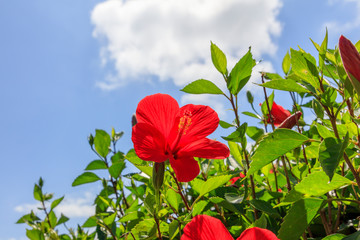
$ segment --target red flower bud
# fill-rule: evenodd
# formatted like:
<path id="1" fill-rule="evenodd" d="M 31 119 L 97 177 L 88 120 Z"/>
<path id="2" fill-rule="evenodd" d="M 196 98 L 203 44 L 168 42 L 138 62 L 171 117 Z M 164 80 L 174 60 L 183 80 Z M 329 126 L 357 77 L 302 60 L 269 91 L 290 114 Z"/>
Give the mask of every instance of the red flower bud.
<path id="1" fill-rule="evenodd" d="M 286 128 L 290 129 L 294 126 L 295 126 L 297 122 L 300 118 L 302 114 L 303 113 L 299 111 L 294 114 L 293 114 L 283 121 L 279 126 L 279 128 Z"/>
<path id="2" fill-rule="evenodd" d="M 353 76 L 357 81 L 359 81 L 360 83 L 360 55 L 355 46 L 353 45 L 351 41 L 346 38 L 342 35 L 341 36 L 339 40 L 339 48 L 341 57 L 343 64 L 348 76 L 350 76 L 349 77 L 351 81 Z"/>

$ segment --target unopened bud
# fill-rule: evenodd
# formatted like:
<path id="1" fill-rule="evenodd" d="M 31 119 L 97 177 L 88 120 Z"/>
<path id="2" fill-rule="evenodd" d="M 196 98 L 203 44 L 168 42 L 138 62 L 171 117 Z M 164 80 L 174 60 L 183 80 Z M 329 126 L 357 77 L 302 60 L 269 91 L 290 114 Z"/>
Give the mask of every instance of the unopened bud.
<path id="1" fill-rule="evenodd" d="M 254 98 L 250 91 L 247 91 L 246 93 L 248 102 L 251 104 L 253 103 L 254 99 Z"/>
<path id="2" fill-rule="evenodd" d="M 93 146 L 94 142 L 94 138 L 92 134 L 90 134 L 88 138 L 88 142 L 90 146 Z"/>
<path id="3" fill-rule="evenodd" d="M 154 189 L 157 191 L 159 191 L 163 183 L 164 178 L 165 162 L 154 162 L 153 170 L 153 174 L 152 177 Z"/>
<path id="4" fill-rule="evenodd" d="M 134 113 L 132 116 L 132 121 L 131 119 L 132 126 L 135 126 L 137 123 L 136 115 Z"/>
<path id="5" fill-rule="evenodd" d="M 297 122 L 300 118 L 302 114 L 303 113 L 299 111 L 286 118 L 279 126 L 279 128 L 286 128 L 290 129 L 295 126 Z"/>

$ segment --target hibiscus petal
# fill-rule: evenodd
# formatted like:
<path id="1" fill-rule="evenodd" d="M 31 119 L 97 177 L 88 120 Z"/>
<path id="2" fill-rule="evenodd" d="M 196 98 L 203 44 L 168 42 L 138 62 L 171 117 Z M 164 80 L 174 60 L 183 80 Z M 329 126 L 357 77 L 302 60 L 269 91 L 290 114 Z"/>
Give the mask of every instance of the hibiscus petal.
<path id="1" fill-rule="evenodd" d="M 206 138 L 204 138 L 197 141 L 192 142 L 189 144 L 185 146 L 178 152 L 178 156 L 193 156 L 202 158 L 215 159 L 223 159 L 229 157 L 230 152 L 228 147 L 224 144 L 220 142 Z"/>
<path id="2" fill-rule="evenodd" d="M 342 61 L 345 69 L 350 79 L 351 79 L 350 75 L 351 75 L 359 81 L 360 81 L 360 55 L 356 48 L 351 42 L 351 41 L 346 38 L 342 35 L 339 40 L 339 48 Z"/>
<path id="3" fill-rule="evenodd" d="M 137 108 L 136 113 L 137 122 L 139 123 L 143 122 L 153 126 L 159 130 L 166 139 L 169 135 L 170 131 L 173 126 L 175 119 L 179 112 L 179 106 L 176 100 L 169 95 L 163 94 L 158 93 L 158 94 L 151 95 L 146 97 L 140 101 Z"/>
<path id="4" fill-rule="evenodd" d="M 274 120 L 274 125 L 277 126 L 281 124 L 284 120 L 288 118 L 291 114 L 290 112 L 274 102 L 273 103 L 271 111 L 271 115 L 273 116 Z"/>
<path id="5" fill-rule="evenodd" d="M 200 169 L 197 161 L 195 161 L 193 157 L 185 156 L 179 158 L 173 159 L 175 158 L 170 158 L 170 162 L 171 166 L 174 170 L 178 181 L 183 182 L 188 182 L 192 180 L 200 173 Z"/>
<path id="6" fill-rule="evenodd" d="M 141 160 L 149 161 L 162 162 L 167 160 L 168 158 L 165 153 L 166 143 L 164 137 L 160 132 L 160 131 L 153 127 L 153 126 L 146 123 L 137 123 L 132 129 L 132 140 L 134 144 L 134 148 L 136 153 Z"/>
<path id="7" fill-rule="evenodd" d="M 172 146 L 172 149 L 178 149 L 188 144 L 189 143 L 205 137 L 214 132 L 218 126 L 219 120 L 217 113 L 211 108 L 207 106 L 201 105 L 197 105 L 189 104 L 180 108 L 179 114 L 176 119 L 174 127 L 169 138 L 169 142 L 173 142 L 176 146 Z"/>
<path id="8" fill-rule="evenodd" d="M 256 239 L 267 240 L 279 240 L 274 233 L 269 230 L 256 227 L 254 227 L 252 228 L 246 229 L 240 236 L 237 240 L 252 240 Z"/>
<path id="9" fill-rule="evenodd" d="M 186 225 L 183 231 L 183 235 L 181 236 L 181 240 L 216 240 L 214 239 L 223 240 L 233 240 L 233 238 L 230 234 L 226 228 L 219 219 L 206 215 L 197 215 Z"/>

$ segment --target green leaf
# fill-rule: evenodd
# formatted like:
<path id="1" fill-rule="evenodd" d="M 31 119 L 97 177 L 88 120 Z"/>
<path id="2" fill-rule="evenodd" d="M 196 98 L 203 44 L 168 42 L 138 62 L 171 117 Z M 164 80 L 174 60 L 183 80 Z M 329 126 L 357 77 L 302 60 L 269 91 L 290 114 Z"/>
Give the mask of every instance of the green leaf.
<path id="1" fill-rule="evenodd" d="M 133 164 L 136 165 L 143 165 L 144 163 L 144 161 L 139 158 L 136 154 L 134 149 L 130 149 L 132 150 L 129 150 L 125 157 L 125 158 Z"/>
<path id="2" fill-rule="evenodd" d="M 289 129 L 278 129 L 273 132 L 267 135 L 259 142 L 259 145 L 254 154 L 252 158 L 252 162 L 249 169 L 248 174 L 249 175 L 254 173 L 284 154 L 310 140 L 305 136 Z"/>
<path id="3" fill-rule="evenodd" d="M 318 123 L 316 123 L 316 127 L 320 136 L 325 139 L 326 138 L 330 138 L 335 136 L 333 132 L 332 132 L 326 127 Z"/>
<path id="4" fill-rule="evenodd" d="M 50 210 L 52 210 L 61 203 L 64 198 L 64 196 L 55 200 L 51 203 L 51 207 Z"/>
<path id="5" fill-rule="evenodd" d="M 310 198 L 308 199 L 303 199 L 295 202 L 285 217 L 283 223 L 282 223 L 278 234 L 278 238 L 282 240 L 290 240 L 299 239 L 302 234 L 313 219 L 323 204 L 323 200 L 319 199 L 314 199 Z"/>
<path id="6" fill-rule="evenodd" d="M 169 204 L 178 212 L 179 210 L 179 203 L 180 205 L 179 196 L 180 195 L 173 190 L 172 189 L 168 189 L 166 192 L 166 199 Z"/>
<path id="7" fill-rule="evenodd" d="M 218 46 L 211 42 L 211 58 L 213 63 L 215 67 L 220 73 L 225 74 L 226 74 L 227 70 L 227 60 L 225 55 Z"/>
<path id="8" fill-rule="evenodd" d="M 109 152 L 109 148 L 111 143 L 111 139 L 109 135 L 106 131 L 102 130 L 96 129 L 96 134 L 94 140 L 95 149 L 99 155 L 105 158 L 108 154 Z"/>
<path id="9" fill-rule="evenodd" d="M 277 218 L 280 218 L 280 216 L 278 212 L 274 209 L 270 203 L 262 200 L 258 200 L 254 199 L 249 201 L 250 205 L 257 209 L 266 213 L 271 216 L 273 216 Z"/>
<path id="10" fill-rule="evenodd" d="M 228 123 L 224 121 L 220 120 L 219 123 L 220 126 L 225 129 L 232 127 L 235 127 L 235 125 Z"/>
<path id="11" fill-rule="evenodd" d="M 134 167 L 136 167 L 141 171 L 150 177 L 152 177 L 153 168 L 149 166 L 134 165 L 136 166 Z"/>
<path id="12" fill-rule="evenodd" d="M 246 145 L 245 142 L 246 138 L 244 137 L 246 132 L 247 127 L 247 123 L 245 122 L 232 133 L 228 136 L 226 137 L 222 137 L 224 140 L 229 141 L 237 142 L 242 143 L 245 145 Z"/>
<path id="13" fill-rule="evenodd" d="M 90 162 L 85 169 L 86 170 L 94 170 L 103 169 L 107 169 L 107 167 L 104 161 L 102 160 L 95 160 L 91 162 Z"/>
<path id="14" fill-rule="evenodd" d="M 185 86 L 181 91 L 192 94 L 218 94 L 222 95 L 224 94 L 220 88 L 215 85 L 215 84 L 208 80 L 203 79 L 199 79 Z"/>
<path id="15" fill-rule="evenodd" d="M 325 61 L 327 49 L 328 41 L 328 32 L 326 28 L 326 33 L 323 41 L 320 47 L 319 54 L 319 63 L 320 69 L 323 69 Z"/>
<path id="16" fill-rule="evenodd" d="M 294 80 L 290 79 L 283 79 L 281 80 L 276 80 L 268 81 L 263 84 L 259 84 L 259 85 L 267 88 L 281 90 L 286 91 L 290 91 L 300 93 L 307 93 L 309 92 L 307 89 L 303 87 Z"/>
<path id="17" fill-rule="evenodd" d="M 324 115 L 324 110 L 320 103 L 319 104 L 318 100 L 314 99 L 312 101 L 312 108 L 313 108 L 315 113 L 318 118 L 323 119 Z"/>
<path id="18" fill-rule="evenodd" d="M 169 225 L 169 236 L 170 240 L 174 239 L 176 236 L 179 230 L 179 224 L 177 220 L 173 220 Z"/>
<path id="19" fill-rule="evenodd" d="M 360 238 L 360 231 L 359 231 L 357 232 L 356 232 L 348 236 L 347 236 L 341 240 L 359 240 Z"/>
<path id="20" fill-rule="evenodd" d="M 228 82 L 228 88 L 232 94 L 237 95 L 240 91 L 246 84 L 249 80 L 251 76 L 252 70 L 256 63 L 252 56 L 250 49 L 249 50 L 239 61 L 234 67 L 231 72 L 230 74 L 230 78 Z"/>
<path id="21" fill-rule="evenodd" d="M 35 200 L 42 201 L 43 197 L 43 195 L 41 187 L 37 184 L 34 185 L 33 195 Z"/>
<path id="22" fill-rule="evenodd" d="M 299 78 L 305 81 L 315 88 L 315 89 L 319 89 L 319 83 L 318 78 L 319 76 L 318 71 L 316 67 L 316 62 L 314 58 L 311 55 L 301 51 L 297 51 L 293 49 L 290 50 L 291 54 L 291 60 L 292 72 Z"/>
<path id="23" fill-rule="evenodd" d="M 254 118 L 261 119 L 261 117 L 253 113 L 245 111 L 246 112 L 242 112 L 242 114 L 249 116 Z"/>
<path id="24" fill-rule="evenodd" d="M 238 204 L 242 202 L 244 198 L 244 197 L 245 196 L 234 193 L 225 193 L 225 199 L 230 203 L 234 204 Z"/>
<path id="25" fill-rule="evenodd" d="M 262 72 L 263 75 L 265 79 L 270 80 L 284 80 L 280 75 L 276 73 Z"/>
<path id="26" fill-rule="evenodd" d="M 153 215 L 155 212 L 155 207 L 154 207 L 156 203 L 155 196 L 149 193 L 148 193 L 144 201 L 144 205 L 149 212 Z"/>
<path id="27" fill-rule="evenodd" d="M 118 178 L 121 173 L 125 168 L 125 162 L 115 162 L 117 163 L 112 164 L 109 169 L 109 172 L 112 177 L 116 179 L 117 178 Z"/>
<path id="28" fill-rule="evenodd" d="M 84 173 L 80 175 L 73 181 L 72 186 L 77 186 L 83 184 L 94 182 L 99 180 L 102 179 L 95 174 L 91 172 L 84 172 Z"/>
<path id="29" fill-rule="evenodd" d="M 198 202 L 194 205 L 193 209 L 192 214 L 193 217 L 197 215 L 200 215 L 203 211 L 206 206 L 209 202 L 204 200 L 202 200 Z"/>
<path id="30" fill-rule="evenodd" d="M 70 219 L 62 214 L 61 215 L 56 225 L 59 225 L 64 223 L 68 221 Z"/>
<path id="31" fill-rule="evenodd" d="M 306 177 L 299 183 L 294 187 L 294 190 L 308 196 L 320 196 L 332 190 L 352 184 L 352 183 L 353 182 L 348 179 L 337 174 L 334 174 L 333 178 L 332 179 L 330 183 L 325 172 L 321 171 L 314 172 L 314 171 Z"/>
<path id="32" fill-rule="evenodd" d="M 332 234 L 328 236 L 327 235 L 324 239 L 323 237 L 322 240 L 340 240 L 345 239 L 343 238 L 347 236 L 343 234 L 335 233 L 337 234 Z"/>
<path id="33" fill-rule="evenodd" d="M 328 176 L 330 180 L 331 181 L 335 171 L 339 164 L 341 159 L 342 159 L 344 151 L 348 144 L 349 140 L 349 134 L 348 131 L 343 142 L 340 141 L 335 138 L 329 137 L 331 138 L 325 138 L 320 145 L 319 150 L 319 160 L 324 171 Z"/>
<path id="34" fill-rule="evenodd" d="M 198 178 L 195 178 L 194 180 L 190 182 L 192 188 L 195 192 L 200 193 L 205 181 L 202 180 Z"/>
<path id="35" fill-rule="evenodd" d="M 265 214 L 262 214 L 260 218 L 255 221 L 252 225 L 253 227 L 257 227 L 265 229 L 267 228 L 267 220 Z"/>
<path id="36" fill-rule="evenodd" d="M 82 227 L 87 228 L 93 227 L 97 226 L 97 222 L 98 222 L 97 218 L 94 216 L 92 216 L 88 218 L 82 226 Z"/>
<path id="37" fill-rule="evenodd" d="M 248 126 L 246 133 L 249 137 L 255 141 L 258 141 L 264 134 L 264 129 L 258 128 L 254 126 L 250 126 L 249 128 Z"/>
<path id="38" fill-rule="evenodd" d="M 289 73 L 290 69 L 290 56 L 289 52 L 287 52 L 283 59 L 282 66 L 282 67 L 284 74 L 288 75 L 287 74 Z"/>
<path id="39" fill-rule="evenodd" d="M 104 218 L 103 221 L 105 224 L 109 226 L 113 224 L 115 220 L 116 216 L 116 213 L 114 213 Z"/>
<path id="40" fill-rule="evenodd" d="M 203 184 L 201 189 L 200 190 L 200 196 L 202 196 L 219 187 L 223 185 L 229 181 L 232 177 L 232 175 L 224 175 L 222 176 L 216 176 L 209 179 Z"/>
<path id="41" fill-rule="evenodd" d="M 231 154 L 235 159 L 240 166 L 243 166 L 242 162 L 242 158 L 241 149 L 239 145 L 240 144 L 234 143 L 236 142 L 229 141 L 228 144 Z"/>
<path id="42" fill-rule="evenodd" d="M 55 211 L 50 211 L 48 215 L 50 224 L 51 224 L 51 228 L 55 228 L 57 222 L 57 218 L 54 212 Z"/>
<path id="43" fill-rule="evenodd" d="M 273 105 L 274 97 L 274 90 L 270 95 L 267 100 L 267 101 L 266 103 L 266 99 L 261 105 L 261 110 L 264 116 L 267 116 L 269 114 L 269 110 L 270 108 L 270 112 L 271 110 Z M 268 101 L 269 107 L 269 108 L 268 108 L 267 104 Z"/>
<path id="44" fill-rule="evenodd" d="M 43 240 L 45 239 L 43 233 L 39 230 L 35 229 L 31 229 L 33 230 L 26 229 L 26 236 L 31 240 Z"/>

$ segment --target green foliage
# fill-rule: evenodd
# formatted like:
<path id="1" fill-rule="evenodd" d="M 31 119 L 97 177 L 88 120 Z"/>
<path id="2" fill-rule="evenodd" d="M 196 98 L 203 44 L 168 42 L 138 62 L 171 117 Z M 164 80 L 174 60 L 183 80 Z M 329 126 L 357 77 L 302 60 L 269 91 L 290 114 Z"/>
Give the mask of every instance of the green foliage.
<path id="1" fill-rule="evenodd" d="M 234 118 L 231 122 L 220 121 L 221 131 L 228 131 L 225 139 L 230 150 L 230 157 L 226 159 L 210 159 L 194 158 L 199 163 L 200 173 L 195 179 L 187 183 L 178 182 L 176 175 L 168 160 L 161 164 L 161 171 L 156 171 L 153 162 L 140 159 L 132 148 L 125 154 L 117 149 L 118 140 L 123 136 L 123 132 L 116 132 L 113 127 L 110 133 L 99 129 L 95 130 L 95 136 L 90 134 L 88 141 L 95 158 L 87 164 L 85 171 L 75 178 L 72 185 L 96 184 L 101 188 L 94 201 L 94 214 L 74 230 L 64 225 L 69 219 L 56 210 L 66 197 L 53 198 L 53 194 L 43 192 L 44 181 L 40 178 L 34 186 L 33 197 L 39 204 L 39 211 L 32 211 L 19 219 L 16 223 L 27 224 L 26 236 L 30 239 L 92 240 L 97 239 L 180 239 L 185 226 L 195 215 L 208 215 L 221 220 L 236 239 L 245 229 L 256 226 L 269 229 L 277 235 L 280 240 L 315 239 L 335 240 L 340 239 L 359 239 L 359 230 L 360 164 L 358 154 L 360 147 L 359 119 L 360 113 L 359 97 L 344 69 L 338 50 L 328 48 L 328 31 L 320 44 L 312 41 L 319 54 L 315 57 L 301 49 L 289 49 L 282 62 L 283 76 L 276 73 L 261 73 L 262 84 L 257 85 L 259 92 L 265 92 L 265 101 L 256 99 L 257 94 L 240 92 L 248 82 L 256 62 L 250 50 L 239 60 L 231 71 L 227 71 L 227 57 L 212 41 L 210 46 L 212 63 L 226 83 L 227 90 L 221 89 L 211 80 L 200 79 L 188 84 L 181 91 L 192 94 L 218 94 L 227 99 Z M 272 126 L 268 123 L 269 115 L 280 118 L 272 110 L 273 103 L 282 104 L 276 97 L 277 90 L 290 92 L 291 114 L 302 111 L 302 117 L 294 121 L 293 130 Z M 257 119 L 248 123 L 240 121 L 240 109 L 244 115 Z M 59 233 L 59 225 L 65 226 L 69 233 Z M 247 102 L 239 104 L 238 100 L 245 94 Z M 244 103 L 251 105 L 251 110 L 244 111 Z M 253 104 L 262 101 L 261 108 Z"/>
<path id="2" fill-rule="evenodd" d="M 225 94 L 221 91 L 222 90 L 215 85 L 215 84 L 210 81 L 202 79 L 201 79 L 191 83 L 184 87 L 181 91 L 188 93 L 195 94 Z"/>

